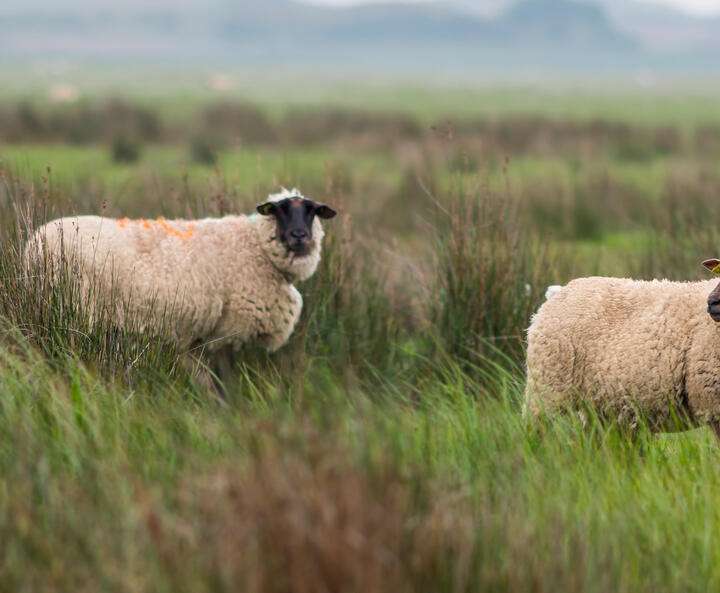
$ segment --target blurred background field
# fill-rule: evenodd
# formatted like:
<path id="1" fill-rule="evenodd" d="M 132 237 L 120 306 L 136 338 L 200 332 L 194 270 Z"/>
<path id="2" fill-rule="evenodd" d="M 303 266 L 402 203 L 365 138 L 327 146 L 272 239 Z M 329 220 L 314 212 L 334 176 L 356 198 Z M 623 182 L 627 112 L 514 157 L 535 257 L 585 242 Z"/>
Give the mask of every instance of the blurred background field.
<path id="1" fill-rule="evenodd" d="M 592 274 L 687 280 L 706 278 L 700 261 L 717 256 L 720 189 L 720 20 L 711 4 L 543 1 L 325 6 L 288 2 L 102 4 L 71 0 L 49 7 L 29 0 L 0 7 L 0 98 L 0 590 L 223 591 L 709 591 L 720 582 L 718 447 L 706 429 L 674 435 L 642 434 L 631 443 L 613 427 L 566 417 L 539 432 L 527 430 L 520 413 L 524 379 L 524 333 L 548 286 Z M 94 213 L 114 217 L 201 217 L 248 211 L 284 184 L 338 209 L 339 217 L 327 222 L 323 259 L 315 277 L 299 285 L 306 306 L 290 342 L 273 356 L 248 346 L 217 390 L 199 379 L 208 360 L 198 357 L 194 373 L 170 343 L 132 329 L 90 323 L 71 274 L 57 287 L 23 269 L 22 244 L 33 228 L 56 216 Z"/>

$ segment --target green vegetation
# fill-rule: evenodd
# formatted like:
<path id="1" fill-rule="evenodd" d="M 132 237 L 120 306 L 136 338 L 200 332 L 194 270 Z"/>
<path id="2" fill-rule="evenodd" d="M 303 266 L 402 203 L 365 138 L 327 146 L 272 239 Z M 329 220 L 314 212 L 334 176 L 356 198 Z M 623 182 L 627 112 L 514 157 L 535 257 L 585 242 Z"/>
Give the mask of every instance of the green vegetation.
<path id="1" fill-rule="evenodd" d="M 69 360 L 59 373 L 32 352 L 3 350 L 0 527 L 4 542 L 0 581 L 4 589 L 95 589 L 157 591 L 256 590 L 528 590 L 635 591 L 639 590 L 704 591 L 718 582 L 718 447 L 707 432 L 675 439 L 640 436 L 644 455 L 610 431 L 600 444 L 587 438 L 579 426 L 561 422 L 539 440 L 529 437 L 521 424 L 517 405 L 518 389 L 509 381 L 489 398 L 486 391 L 449 365 L 444 376 L 425 384 L 413 404 L 386 386 L 368 392 L 337 384 L 333 372 L 311 362 L 305 369 L 305 392 L 283 393 L 274 376 L 248 375 L 246 388 L 222 401 L 188 394 L 160 381 L 152 391 L 132 391 L 103 381 Z"/>
<path id="2" fill-rule="evenodd" d="M 95 139 L 70 145 L 41 138 L 0 145 L 0 590 L 222 591 L 708 591 L 720 584 L 720 459 L 714 437 L 705 429 L 674 435 L 641 434 L 631 443 L 611 425 L 568 417 L 529 431 L 521 418 L 524 331 L 547 286 L 590 274 L 696 279 L 704 276 L 699 261 L 717 255 L 718 133 L 712 126 L 685 127 L 659 122 L 618 124 L 611 113 L 598 123 L 510 117 L 420 131 L 406 116 L 313 110 L 312 120 L 271 118 L 257 129 L 274 139 L 213 145 L 214 165 L 192 159 L 192 144 L 226 120 L 248 122 L 247 107 L 204 106 L 183 135 L 161 123 L 156 139 L 141 135 L 122 140 L 137 149 L 137 161 L 112 158 L 118 130 L 98 126 Z M 301 187 L 307 195 L 335 206 L 341 215 L 327 223 L 323 259 L 316 275 L 299 286 L 306 304 L 289 344 L 273 355 L 247 346 L 215 390 L 202 380 L 207 359 L 195 358 L 133 324 L 117 329 L 101 313 L 92 325 L 71 271 L 51 285 L 43 265 L 26 270 L 20 246 L 40 222 L 67 213 L 101 213 L 114 217 L 207 216 L 250 209 L 280 184 Z"/>

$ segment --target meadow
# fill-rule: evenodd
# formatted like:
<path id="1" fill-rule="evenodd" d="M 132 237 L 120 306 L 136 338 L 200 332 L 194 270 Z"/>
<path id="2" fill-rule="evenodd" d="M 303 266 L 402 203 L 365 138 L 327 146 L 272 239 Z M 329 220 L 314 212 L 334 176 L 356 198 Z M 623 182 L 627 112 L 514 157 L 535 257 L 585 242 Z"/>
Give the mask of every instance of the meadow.
<path id="1" fill-rule="evenodd" d="M 668 436 L 642 432 L 633 443 L 611 425 L 562 417 L 539 432 L 526 429 L 520 413 L 524 382 L 524 332 L 548 285 L 594 274 L 691 280 L 707 277 L 699 262 L 719 254 L 714 216 L 720 194 L 720 128 L 707 98 L 673 96 L 657 111 L 638 109 L 638 98 L 596 102 L 591 112 L 581 94 L 545 111 L 499 92 L 475 97 L 470 91 L 433 103 L 395 100 L 362 109 L 364 91 L 354 104 L 279 106 L 265 102 L 192 100 L 166 110 L 174 100 L 91 98 L 72 105 L 50 106 L 33 97 L 0 104 L 0 590 L 146 591 L 708 591 L 720 586 L 720 448 L 706 428 Z M 24 271 L 20 249 L 32 228 L 61 214 L 98 213 L 113 217 L 206 216 L 249 211 L 280 185 L 300 187 L 308 197 L 331 204 L 341 215 L 327 223 L 322 263 L 314 277 L 298 286 L 306 304 L 290 343 L 273 355 L 248 346 L 218 389 L 209 389 L 180 359 L 187 355 L 155 336 L 90 322 L 71 274 L 57 286 Z M 475 99 L 493 109 L 454 109 Z"/>

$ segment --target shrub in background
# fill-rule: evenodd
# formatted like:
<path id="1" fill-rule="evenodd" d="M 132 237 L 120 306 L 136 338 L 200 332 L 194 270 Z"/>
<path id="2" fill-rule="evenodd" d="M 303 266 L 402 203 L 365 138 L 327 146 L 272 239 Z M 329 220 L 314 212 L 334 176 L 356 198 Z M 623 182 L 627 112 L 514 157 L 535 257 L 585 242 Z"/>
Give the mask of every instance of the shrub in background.
<path id="1" fill-rule="evenodd" d="M 139 143 L 130 139 L 126 136 L 120 135 L 113 140 L 111 151 L 113 161 L 117 163 L 134 163 L 139 160 L 141 151 Z"/>
<path id="2" fill-rule="evenodd" d="M 190 157 L 193 162 L 198 164 L 211 166 L 217 164 L 218 157 L 217 146 L 217 141 L 206 136 L 202 135 L 203 136 L 195 136 L 190 143 Z"/>
<path id="3" fill-rule="evenodd" d="M 245 144 L 256 145 L 263 145 L 270 144 L 276 141 L 277 132 L 265 114 L 259 107 L 245 103 L 221 103 L 204 107 L 198 115 L 197 133 L 217 139 L 222 139 L 225 144 L 239 141 Z"/>

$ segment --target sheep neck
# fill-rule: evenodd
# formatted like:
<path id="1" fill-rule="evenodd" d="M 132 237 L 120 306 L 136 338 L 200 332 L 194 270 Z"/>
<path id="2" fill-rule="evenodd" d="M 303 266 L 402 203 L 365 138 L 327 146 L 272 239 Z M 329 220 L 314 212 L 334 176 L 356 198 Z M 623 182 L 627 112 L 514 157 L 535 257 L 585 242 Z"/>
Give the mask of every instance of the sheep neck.
<path id="1" fill-rule="evenodd" d="M 257 226 L 258 239 L 265 257 L 289 284 L 309 278 L 315 271 L 320 259 L 320 246 L 324 234 L 321 226 L 317 218 L 313 223 L 313 234 L 315 245 L 313 249 L 309 254 L 299 258 L 287 248 L 277 236 L 275 219 L 271 217 L 263 217 L 253 223 Z"/>

